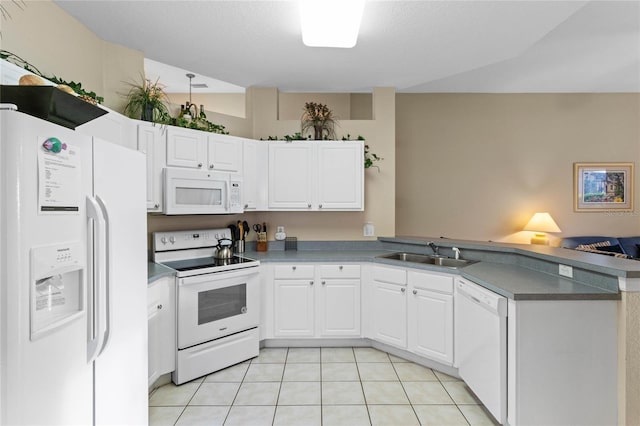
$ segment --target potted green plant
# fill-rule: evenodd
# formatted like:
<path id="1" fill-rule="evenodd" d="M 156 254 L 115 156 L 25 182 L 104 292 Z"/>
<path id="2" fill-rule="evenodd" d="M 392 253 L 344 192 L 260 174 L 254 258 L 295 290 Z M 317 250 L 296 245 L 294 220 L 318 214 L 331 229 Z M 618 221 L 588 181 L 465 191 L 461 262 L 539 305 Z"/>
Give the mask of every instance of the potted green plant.
<path id="1" fill-rule="evenodd" d="M 164 86 L 160 84 L 158 80 L 154 82 L 143 77 L 141 83 L 130 83 L 130 89 L 126 96 L 127 100 L 123 113 L 131 118 L 139 118 L 142 120 L 156 122 L 163 121 L 169 114 L 165 101 L 169 101 L 164 91 Z"/>
<path id="2" fill-rule="evenodd" d="M 308 130 L 313 129 L 314 140 L 335 139 L 335 125 L 337 124 L 337 120 L 330 109 L 326 105 L 313 102 L 305 102 L 304 112 L 301 119 L 301 133 L 304 133 Z"/>

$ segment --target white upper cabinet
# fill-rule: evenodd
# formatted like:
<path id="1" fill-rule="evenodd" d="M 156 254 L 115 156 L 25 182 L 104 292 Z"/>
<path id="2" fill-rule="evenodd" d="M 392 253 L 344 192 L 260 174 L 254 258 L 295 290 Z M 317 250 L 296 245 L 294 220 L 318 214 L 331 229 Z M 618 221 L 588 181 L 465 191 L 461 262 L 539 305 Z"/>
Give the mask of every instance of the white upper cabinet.
<path id="1" fill-rule="evenodd" d="M 151 123 L 139 122 L 137 130 L 137 136 L 138 150 L 146 155 L 147 204 L 147 210 L 151 212 L 162 212 L 163 209 L 162 178 L 163 169 L 166 162 L 166 142 L 164 136 L 163 127 L 159 125 L 154 125 Z"/>
<path id="2" fill-rule="evenodd" d="M 207 160 L 207 133 L 195 130 L 176 127 L 172 126 L 167 126 L 167 166 L 184 167 L 196 169 L 205 169 Z"/>
<path id="3" fill-rule="evenodd" d="M 84 134 L 102 139 L 131 149 L 136 150 L 136 121 L 116 112 L 111 111 L 107 108 L 101 106 L 100 108 L 110 111 L 108 113 L 77 127 L 76 131 Z"/>
<path id="4" fill-rule="evenodd" d="M 268 185 L 268 206 L 270 210 L 306 210 L 313 211 L 336 210 L 364 210 L 364 172 L 363 143 L 359 141 L 302 141 L 300 142 L 269 142 Z"/>
<path id="5" fill-rule="evenodd" d="M 268 188 L 267 179 L 268 145 L 263 141 L 245 139 L 243 143 L 243 190 L 244 210 L 262 211 L 267 210 L 267 196 Z"/>
<path id="6" fill-rule="evenodd" d="M 268 183 L 269 187 L 268 194 L 268 207 L 272 210 L 311 210 L 313 206 L 313 144 L 308 142 L 295 143 L 281 142 L 269 142 Z"/>
<path id="7" fill-rule="evenodd" d="M 317 206 L 319 210 L 362 210 L 364 205 L 363 200 L 363 183 L 364 171 L 363 145 L 359 142 L 318 142 L 317 147 L 317 169 L 318 173 L 317 194 Z"/>
<path id="8" fill-rule="evenodd" d="M 243 140 L 244 139 L 215 133 L 208 135 L 208 168 L 211 170 L 232 172 L 237 173 L 242 170 Z"/>
<path id="9" fill-rule="evenodd" d="M 242 165 L 242 138 L 177 127 L 169 126 L 167 133 L 167 166 L 207 170 L 226 171 L 237 173 L 241 171 Z"/>

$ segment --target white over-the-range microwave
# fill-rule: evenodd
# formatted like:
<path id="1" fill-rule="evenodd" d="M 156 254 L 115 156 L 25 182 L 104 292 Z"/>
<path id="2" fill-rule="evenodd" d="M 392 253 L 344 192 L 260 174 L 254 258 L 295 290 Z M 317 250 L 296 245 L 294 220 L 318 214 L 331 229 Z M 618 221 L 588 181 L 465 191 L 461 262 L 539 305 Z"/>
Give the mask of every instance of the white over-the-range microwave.
<path id="1" fill-rule="evenodd" d="M 230 173 L 198 170 L 193 170 L 168 167 L 164 169 L 164 198 L 165 206 L 164 213 L 168 215 L 211 214 L 230 214 L 243 212 L 242 197 L 242 179 L 240 175 Z"/>

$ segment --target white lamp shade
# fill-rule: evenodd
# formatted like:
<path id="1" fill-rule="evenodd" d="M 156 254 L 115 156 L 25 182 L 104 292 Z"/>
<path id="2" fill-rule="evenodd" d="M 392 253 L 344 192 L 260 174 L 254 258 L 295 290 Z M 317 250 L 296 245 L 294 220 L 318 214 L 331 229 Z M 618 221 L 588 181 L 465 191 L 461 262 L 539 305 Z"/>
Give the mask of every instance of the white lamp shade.
<path id="1" fill-rule="evenodd" d="M 561 230 L 548 212 L 536 212 L 526 225 L 523 230 L 544 233 L 548 232 L 555 233 L 561 232 Z"/>

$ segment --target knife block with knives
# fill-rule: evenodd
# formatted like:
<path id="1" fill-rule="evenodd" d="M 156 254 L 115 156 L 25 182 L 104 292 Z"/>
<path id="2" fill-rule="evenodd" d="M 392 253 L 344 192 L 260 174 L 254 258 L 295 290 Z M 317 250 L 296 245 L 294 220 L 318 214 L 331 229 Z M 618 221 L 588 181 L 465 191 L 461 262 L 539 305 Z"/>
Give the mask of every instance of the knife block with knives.
<path id="1" fill-rule="evenodd" d="M 256 251 L 260 252 L 264 252 L 268 250 L 268 246 L 267 231 L 266 223 L 263 223 L 261 228 L 260 226 L 260 232 L 255 233 L 257 234 Z"/>

